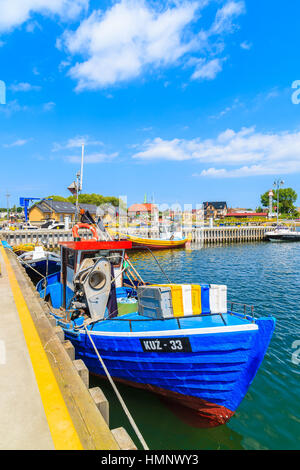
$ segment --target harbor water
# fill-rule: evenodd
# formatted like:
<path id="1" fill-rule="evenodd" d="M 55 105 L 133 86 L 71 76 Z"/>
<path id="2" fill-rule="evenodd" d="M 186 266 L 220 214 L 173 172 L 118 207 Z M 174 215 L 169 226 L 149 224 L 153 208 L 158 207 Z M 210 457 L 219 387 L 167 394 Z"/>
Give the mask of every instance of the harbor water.
<path id="1" fill-rule="evenodd" d="M 257 316 L 274 315 L 277 322 L 274 334 L 265 358 L 246 396 L 233 417 L 226 425 L 208 429 L 194 427 L 179 410 L 152 393 L 118 384 L 119 389 L 150 448 L 154 450 L 179 449 L 191 450 L 200 449 L 300 449 L 300 403 L 299 399 L 300 367 L 300 243 L 261 243 L 236 244 L 201 248 L 193 245 L 190 249 L 155 252 L 155 255 L 171 282 L 182 283 L 197 283 L 201 282 L 228 285 L 228 300 L 254 305 Z M 110 428 L 124 426 L 136 442 L 138 442 L 109 384 L 104 380 L 92 377 L 90 386 L 101 386 L 110 403 Z M 145 280 L 153 282 L 167 282 L 166 278 L 149 252 L 136 252 L 131 254 L 131 258 Z"/>

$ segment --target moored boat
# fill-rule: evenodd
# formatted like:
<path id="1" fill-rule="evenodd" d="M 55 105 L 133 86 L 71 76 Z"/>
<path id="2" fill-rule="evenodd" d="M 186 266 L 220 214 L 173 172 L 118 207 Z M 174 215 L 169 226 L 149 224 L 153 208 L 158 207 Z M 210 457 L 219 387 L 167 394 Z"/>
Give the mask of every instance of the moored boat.
<path id="1" fill-rule="evenodd" d="M 141 248 L 160 249 L 164 249 L 183 248 L 189 240 L 186 238 L 182 238 L 176 237 L 167 239 L 161 238 L 146 238 L 130 235 L 126 235 L 126 239 L 132 242 L 133 248 Z"/>
<path id="2" fill-rule="evenodd" d="M 265 238 L 270 241 L 273 242 L 289 242 L 300 241 L 300 232 L 296 231 L 295 227 L 292 229 L 286 226 L 276 226 L 274 229 L 269 231 L 265 233 Z"/>
<path id="3" fill-rule="evenodd" d="M 43 246 L 35 246 L 33 250 L 29 251 L 25 251 L 20 255 L 18 257 L 19 260 L 23 265 L 27 273 L 33 282 L 38 282 L 43 277 L 59 272 L 61 267 L 61 261 L 60 256 L 55 253 L 49 252 L 44 250 Z"/>
<path id="4" fill-rule="evenodd" d="M 10 247 L 17 256 L 19 256 L 24 253 L 27 252 L 34 251 L 35 247 L 39 245 L 32 243 L 27 243 L 25 244 L 21 244 Z"/>
<path id="5" fill-rule="evenodd" d="M 123 287 L 122 277 L 126 271 L 126 252 L 132 249 L 131 241 L 80 241 L 61 243 L 61 272 L 48 277 L 46 281 L 41 281 L 37 287 L 41 297 L 49 300 L 53 307 L 52 314 L 65 333 L 65 338 L 73 343 L 77 358 L 83 360 L 91 373 L 104 377 L 105 373 L 96 355 L 99 353 L 113 379 L 157 393 L 190 409 L 201 421 L 205 419 L 208 427 L 223 424 L 229 420 L 241 402 L 254 378 L 264 357 L 274 329 L 275 321 L 273 317 L 254 318 L 251 314 L 234 312 L 233 307 L 227 308 L 227 286 L 202 284 L 185 285 L 179 284 L 147 284 L 139 278 L 136 284 L 136 308 L 134 312 L 122 316 L 118 315 L 118 298 Z M 57 314 L 55 309 L 63 307 Z M 133 287 L 131 293 L 135 295 Z"/>

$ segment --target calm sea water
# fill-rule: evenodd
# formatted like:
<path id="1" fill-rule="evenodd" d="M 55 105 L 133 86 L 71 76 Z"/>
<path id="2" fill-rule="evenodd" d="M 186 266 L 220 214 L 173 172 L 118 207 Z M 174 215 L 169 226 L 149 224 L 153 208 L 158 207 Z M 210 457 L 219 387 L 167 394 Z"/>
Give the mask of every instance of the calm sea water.
<path id="1" fill-rule="evenodd" d="M 239 244 L 202 248 L 156 252 L 155 255 L 172 282 L 181 283 L 192 283 L 203 282 L 228 285 L 228 299 L 254 305 L 257 315 L 271 314 L 275 316 L 277 321 L 275 332 L 264 360 L 245 398 L 230 422 L 220 427 L 209 429 L 201 429 L 190 426 L 177 417 L 167 405 L 156 395 L 122 385 L 117 385 L 151 450 L 182 449 L 188 450 L 203 449 L 300 449 L 300 366 L 293 363 L 292 354 L 297 352 L 296 341 L 300 350 L 300 243 L 264 243 Z M 137 444 L 137 439 L 133 432 L 108 383 L 100 379 L 92 378 L 92 385 L 102 387 L 110 403 L 110 428 L 124 426 Z M 167 282 L 150 253 L 135 252 L 130 257 L 145 279 L 154 282 Z"/>

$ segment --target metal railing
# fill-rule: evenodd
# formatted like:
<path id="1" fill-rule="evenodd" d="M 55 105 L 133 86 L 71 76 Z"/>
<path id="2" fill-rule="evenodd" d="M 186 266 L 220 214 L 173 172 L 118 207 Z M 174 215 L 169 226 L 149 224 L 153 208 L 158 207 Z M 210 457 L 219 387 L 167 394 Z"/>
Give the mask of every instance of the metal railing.
<path id="1" fill-rule="evenodd" d="M 143 322 L 163 321 L 176 320 L 179 329 L 183 328 L 181 321 L 186 319 L 193 318 L 193 319 L 198 318 L 202 318 L 216 316 L 220 316 L 225 326 L 227 326 L 227 324 L 222 313 L 201 313 L 203 314 L 191 315 L 183 315 L 179 317 L 174 316 L 170 317 L 154 318 L 147 318 L 133 319 L 117 317 L 113 318 L 106 318 L 92 322 L 88 322 L 91 326 L 91 331 L 97 322 L 98 323 L 109 320 L 112 321 L 119 321 L 128 322 L 129 326 L 130 332 L 133 332 L 132 326 L 134 323 Z M 228 314 L 242 316 L 238 312 L 228 311 Z M 77 325 L 79 326 L 73 329 L 82 329 L 82 325 Z M 250 320 L 249 315 L 247 315 L 243 318 Z M 231 305 L 235 305 L 239 303 L 234 302 L 230 302 Z M 252 306 L 247 306 L 243 304 L 238 304 L 243 306 L 253 308 Z M 252 319 L 254 323 L 254 316 L 253 314 Z M 253 313 L 253 310 L 250 311 Z"/>
<path id="2" fill-rule="evenodd" d="M 228 305 L 230 305 L 230 309 L 228 313 L 233 314 L 244 315 L 242 316 L 246 319 L 250 317 L 251 317 L 253 322 L 255 319 L 254 311 L 254 307 L 253 305 L 249 305 L 233 301 L 227 301 Z M 235 306 L 239 306 L 237 307 L 243 311 L 234 311 Z"/>

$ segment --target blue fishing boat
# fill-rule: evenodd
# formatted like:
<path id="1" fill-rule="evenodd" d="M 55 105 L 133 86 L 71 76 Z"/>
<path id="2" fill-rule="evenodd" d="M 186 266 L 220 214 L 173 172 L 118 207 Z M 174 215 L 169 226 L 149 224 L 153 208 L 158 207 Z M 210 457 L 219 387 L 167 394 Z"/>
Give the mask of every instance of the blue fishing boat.
<path id="1" fill-rule="evenodd" d="M 65 338 L 74 344 L 77 359 L 82 359 L 92 374 L 106 376 L 99 359 L 100 355 L 112 378 L 117 381 L 154 392 L 189 409 L 202 424 L 204 419 L 209 427 L 226 423 L 232 416 L 242 401 L 260 366 L 271 339 L 275 324 L 274 317 L 254 318 L 253 311 L 236 313 L 231 303 L 228 308 L 226 286 L 203 284 L 146 284 L 136 270 L 129 272 L 130 261 L 126 257 L 132 246 L 130 241 L 112 241 L 80 240 L 61 243 L 61 271 L 40 282 L 37 287 L 40 295 L 52 304 L 52 314 L 65 333 Z M 119 309 L 123 299 L 132 298 L 134 311 L 120 316 Z M 124 287 L 125 282 L 132 281 L 132 287 Z"/>
<path id="2" fill-rule="evenodd" d="M 47 276 L 60 271 L 61 263 L 60 256 L 55 253 L 49 252 L 44 250 L 43 246 L 37 246 L 31 251 L 27 251 L 18 256 L 19 260 L 24 267 L 27 273 L 31 279 L 34 283 L 40 281 L 41 277 Z"/>

